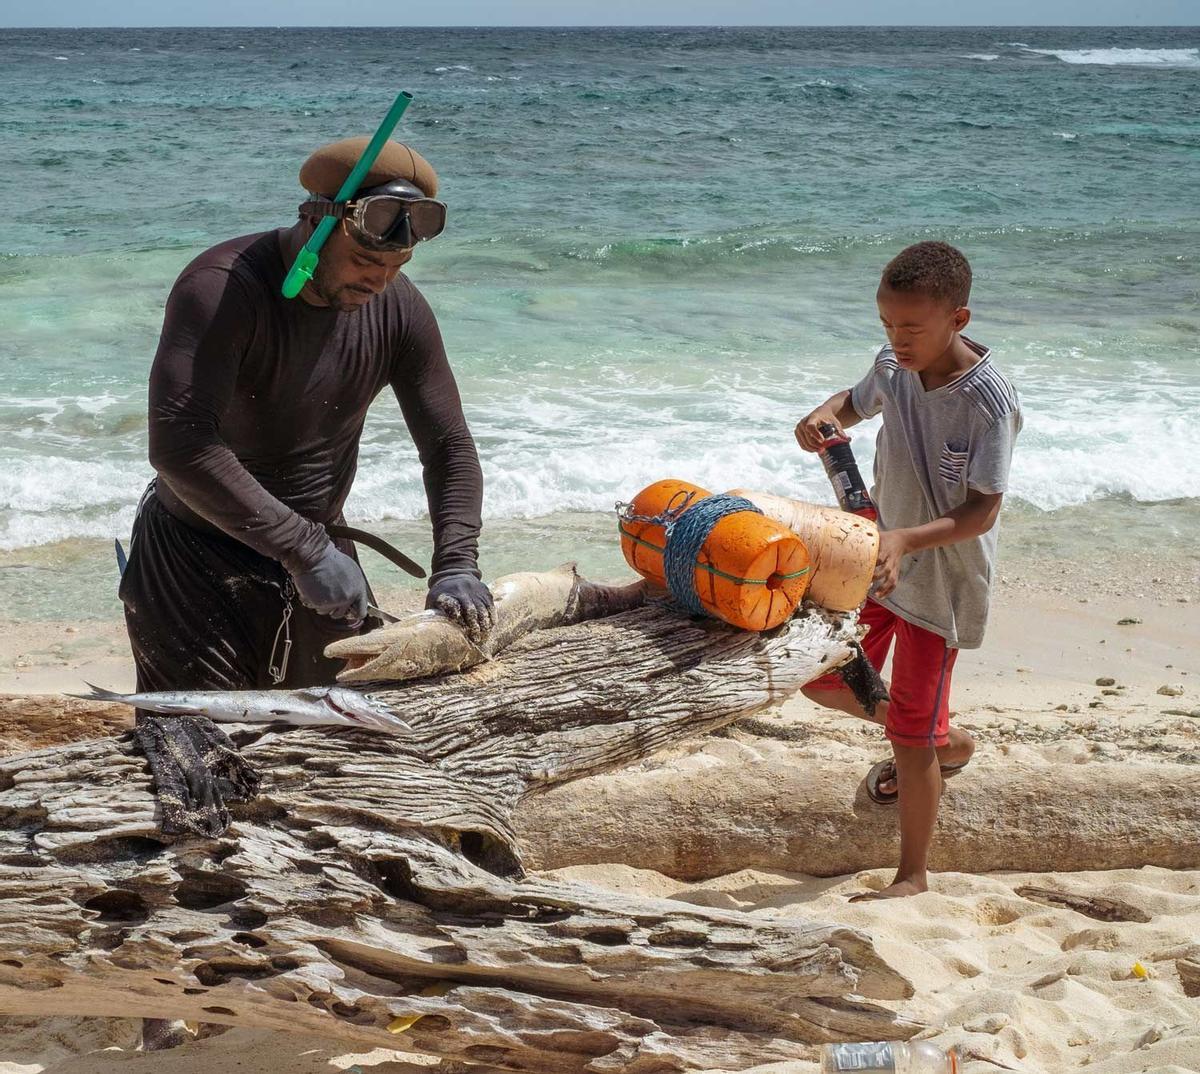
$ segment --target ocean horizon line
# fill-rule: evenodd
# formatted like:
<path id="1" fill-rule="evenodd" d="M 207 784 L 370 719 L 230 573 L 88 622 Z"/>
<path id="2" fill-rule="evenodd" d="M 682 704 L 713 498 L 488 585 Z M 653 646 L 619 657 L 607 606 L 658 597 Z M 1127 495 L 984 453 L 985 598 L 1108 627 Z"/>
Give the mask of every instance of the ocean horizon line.
<path id="1" fill-rule="evenodd" d="M 295 24 L 257 23 L 200 25 L 185 23 L 142 24 L 0 25 L 0 30 L 65 31 L 92 30 L 229 30 L 266 29 L 278 31 L 323 29 L 336 30 L 406 29 L 439 31 L 468 30 L 545 30 L 568 31 L 619 30 L 819 29 L 826 30 L 998 30 L 1035 29 L 1039 30 L 1118 29 L 1143 31 L 1200 29 L 1199 20 L 1189 23 L 1144 24 L 1087 22 L 1069 23 L 990 23 L 835 23 L 819 22 L 785 23 L 768 22 L 720 23 L 567 23 L 560 24 L 512 23 L 415 23 L 348 25 L 344 23 L 299 23 Z"/>

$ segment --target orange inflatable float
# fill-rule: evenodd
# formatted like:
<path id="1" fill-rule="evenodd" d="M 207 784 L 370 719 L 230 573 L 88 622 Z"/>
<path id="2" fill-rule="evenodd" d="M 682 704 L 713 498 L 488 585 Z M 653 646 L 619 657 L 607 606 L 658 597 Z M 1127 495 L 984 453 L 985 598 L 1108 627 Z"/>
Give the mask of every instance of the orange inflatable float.
<path id="1" fill-rule="evenodd" d="M 848 612 L 857 609 L 867 598 L 878 553 L 879 531 L 875 522 L 837 508 L 822 506 L 754 490 L 734 489 L 728 495 L 747 498 L 766 515 L 795 533 L 805 544 L 811 559 L 811 575 L 806 598 L 830 610 Z"/>
<path id="2" fill-rule="evenodd" d="M 803 598 L 808 584 L 810 567 L 807 549 L 800 538 L 748 501 L 728 496 L 713 496 L 708 491 L 684 481 L 667 478 L 641 491 L 630 504 L 622 505 L 618 516 L 622 550 L 628 564 L 643 577 L 667 589 L 688 611 L 706 612 L 735 626 L 757 631 L 773 628 L 790 617 Z"/>

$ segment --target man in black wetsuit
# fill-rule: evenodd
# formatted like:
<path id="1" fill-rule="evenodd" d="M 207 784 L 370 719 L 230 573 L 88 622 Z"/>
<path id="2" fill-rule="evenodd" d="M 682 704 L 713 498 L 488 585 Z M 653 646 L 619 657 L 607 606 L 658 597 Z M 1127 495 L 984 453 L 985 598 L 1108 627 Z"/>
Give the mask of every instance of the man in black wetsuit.
<path id="1" fill-rule="evenodd" d="M 492 598 L 476 567 L 482 490 L 481 468 L 434 315 L 414 284 L 400 272 L 418 241 L 438 235 L 446 221 L 433 168 L 411 148 L 389 141 L 349 204 L 331 202 L 367 140 L 351 139 L 317 150 L 301 169 L 301 182 L 311 194 L 293 227 L 232 239 L 207 250 L 186 267 L 172 289 L 150 380 L 149 409 L 150 462 L 158 474 L 140 505 L 121 591 L 140 690 L 296 687 L 332 682 L 340 664 L 322 656 L 328 642 L 362 630 L 370 593 L 351 544 L 331 540 L 324 525 L 339 522 L 356 470 L 360 438 L 369 404 L 387 386 L 394 391 L 420 456 L 435 540 L 428 602 L 456 619 L 479 641 L 492 623 Z M 297 299 L 284 299 L 280 286 L 299 249 L 324 214 L 339 217 L 312 279 Z"/>

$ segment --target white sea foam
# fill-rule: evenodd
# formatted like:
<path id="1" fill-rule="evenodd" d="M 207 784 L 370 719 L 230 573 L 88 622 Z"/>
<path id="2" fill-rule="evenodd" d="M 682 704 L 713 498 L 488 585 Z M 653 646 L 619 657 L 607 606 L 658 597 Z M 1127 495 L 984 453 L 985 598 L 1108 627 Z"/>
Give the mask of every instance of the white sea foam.
<path id="1" fill-rule="evenodd" d="M 128 533 L 136 503 L 150 475 L 148 463 L 116 458 L 89 461 L 41 454 L 0 458 L 0 551 L 80 537 L 109 537 Z"/>
<path id="2" fill-rule="evenodd" d="M 962 58 L 975 59 L 985 61 L 994 61 L 999 59 L 999 54 L 977 54 L 967 54 Z"/>
<path id="3" fill-rule="evenodd" d="M 629 382 L 606 393 L 538 390 L 469 407 L 485 475 L 485 519 L 520 519 L 570 512 L 608 511 L 646 485 L 667 475 L 687 479 L 716 491 L 738 486 L 758 487 L 830 503 L 829 485 L 815 457 L 798 451 L 790 437 L 796 409 L 775 397 L 733 384 L 703 384 L 672 395 Z M 1200 425 L 1190 417 L 1200 405 L 1200 392 L 1173 392 L 1169 410 L 1163 393 L 1085 390 L 1063 384 L 1025 392 L 1026 425 L 1014 459 L 1010 496 L 1047 511 L 1116 495 L 1148 502 L 1200 497 Z M 136 503 L 151 473 L 143 457 L 86 460 L 24 455 L 0 459 L 0 549 L 8 550 L 71 538 L 127 536 Z M 428 513 L 418 459 L 393 405 L 377 407 L 368 423 L 357 481 L 346 509 L 348 517 L 364 522 L 421 519 Z M 877 421 L 854 430 L 856 455 L 865 474 L 871 473 Z"/>
<path id="4" fill-rule="evenodd" d="M 603 511 L 665 475 L 687 478 L 714 490 L 748 484 L 826 502 L 831 497 L 825 475 L 813 456 L 798 451 L 791 439 L 796 409 L 774 391 L 721 378 L 684 388 L 639 384 L 635 375 L 620 383 L 614 375 L 609 393 L 548 392 L 533 384 L 527 394 L 492 399 L 471 414 L 486 476 L 485 515 L 492 518 L 536 517 L 562 511 Z M 1079 382 L 1041 379 L 1031 372 L 1024 394 L 1026 423 L 1013 464 L 1012 496 L 1047 511 L 1113 495 L 1146 502 L 1200 497 L 1200 425 L 1190 417 L 1200 405 L 1200 391 L 1178 387 L 1129 392 L 1127 383 L 1080 389 Z M 375 426 L 349 507 L 356 518 L 420 518 L 426 510 L 414 451 L 400 435 Z M 876 423 L 857 429 L 855 449 L 865 473 L 871 473 Z"/>
<path id="5" fill-rule="evenodd" d="M 1078 134 L 1072 132 L 1056 131 L 1052 134 L 1066 141 L 1073 141 L 1078 138 Z"/>
<path id="6" fill-rule="evenodd" d="M 47 515 L 19 514 L 0 525 L 0 551 L 31 547 L 67 540 L 83 538 L 110 539 L 117 537 L 124 543 L 132 527 L 136 506 L 135 501 L 118 509 L 94 513 L 77 512 Z"/>
<path id="7" fill-rule="evenodd" d="M 609 511 L 616 500 L 627 500 L 643 486 L 668 475 L 691 480 L 715 491 L 740 486 L 759 487 L 825 503 L 831 496 L 825 474 L 813 456 L 801 453 L 790 441 L 790 423 L 774 423 L 758 434 L 728 426 L 702 438 L 675 437 L 667 429 L 648 426 L 640 436 L 581 437 L 575 446 L 559 445 L 550 450 L 534 436 L 521 446 L 483 454 L 486 518 L 536 517 L 563 511 Z M 1116 407 L 1098 424 L 1094 410 L 1064 418 L 1036 411 L 1029 412 L 1012 468 L 1011 496 L 1045 511 L 1112 496 L 1125 496 L 1146 502 L 1200 497 L 1200 428 L 1189 420 L 1151 418 L 1149 406 L 1143 422 L 1133 422 Z M 422 518 L 426 509 L 415 458 L 394 454 L 363 469 L 347 510 L 354 517 L 373 520 Z M 865 474 L 872 472 L 875 424 L 857 431 L 854 449 Z M 1138 429 L 1154 429 L 1154 436 L 1142 437 Z"/>
<path id="8" fill-rule="evenodd" d="M 1193 68 L 1200 67 L 1200 49 L 1097 48 L 1093 49 L 1043 49 L 1021 46 L 1027 52 L 1055 57 L 1068 64 L 1113 66 L 1127 65 Z"/>
<path id="9" fill-rule="evenodd" d="M 1086 399 L 1078 411 L 1057 414 L 1035 410 L 1027 413 L 1026 427 L 1014 459 L 1012 494 L 1046 511 L 1108 496 L 1123 495 L 1146 503 L 1200 497 L 1200 425 L 1186 415 L 1164 416 L 1160 403 L 1136 402 L 1124 414 L 1115 405 L 1090 414 Z"/>
<path id="10" fill-rule="evenodd" d="M 497 360 L 457 370 L 485 474 L 485 518 L 529 518 L 565 512 L 607 511 L 656 479 L 673 475 L 718 490 L 745 484 L 828 502 L 831 490 L 817 461 L 794 446 L 791 429 L 806 405 L 853 380 L 870 362 L 870 349 L 793 369 L 788 360 L 745 353 L 687 355 L 616 346 L 589 348 L 586 358 L 548 352 L 535 361 L 497 351 Z M 1200 384 L 1173 360 L 1114 364 L 1103 344 L 1065 334 L 1041 338 L 1020 334 L 996 341 L 1001 363 L 1021 390 L 1027 423 L 1014 460 L 1011 496 L 1047 511 L 1116 495 L 1146 502 L 1200 497 Z M 142 423 L 126 424 L 128 401 L 109 389 L 84 394 L 0 395 L 0 420 L 9 431 L 9 448 L 0 455 L 0 548 L 9 549 L 74 537 L 110 537 L 127 535 L 133 508 L 150 476 Z M 347 506 L 347 516 L 364 522 L 420 519 L 427 511 L 419 459 L 393 399 L 387 395 L 373 408 L 365 429 L 356 483 Z M 875 426 L 855 429 L 855 449 L 865 473 L 871 472 Z M 549 316 L 553 303 L 538 308 Z"/>
<path id="11" fill-rule="evenodd" d="M 38 454 L 0 459 L 0 511 L 40 513 L 121 505 L 136 500 L 150 475 L 148 463 L 120 458 L 84 460 Z"/>

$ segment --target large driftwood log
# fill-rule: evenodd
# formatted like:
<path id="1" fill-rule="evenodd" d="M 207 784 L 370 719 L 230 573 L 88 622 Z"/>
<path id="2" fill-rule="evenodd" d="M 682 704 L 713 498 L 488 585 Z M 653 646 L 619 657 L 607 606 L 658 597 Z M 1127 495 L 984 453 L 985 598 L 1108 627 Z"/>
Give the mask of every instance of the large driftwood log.
<path id="1" fill-rule="evenodd" d="M 773 758 L 749 765 L 715 767 L 702 773 L 671 771 L 612 773 L 563 787 L 525 803 L 517 815 L 518 833 L 529 849 L 529 863 L 539 869 L 617 861 L 687 880 L 699 880 L 747 867 L 830 876 L 895 865 L 899 852 L 896 810 L 871 803 L 862 782 L 866 766 L 833 761 L 797 764 Z M 1200 771 L 1195 766 L 1162 763 L 1149 783 L 1137 768 L 1119 764 L 1016 766 L 977 761 L 946 786 L 930 861 L 933 869 L 972 872 L 1117 869 L 1152 865 L 1171 868 L 1200 868 Z"/>
<path id="2" fill-rule="evenodd" d="M 29 695 L 0 693 L 0 754 L 19 752 L 122 733 L 134 725 L 134 714 L 126 705 L 102 704 L 54 694 L 39 694 Z"/>
<path id="3" fill-rule="evenodd" d="M 859 932 L 834 925 L 774 921 L 524 877 L 510 816 L 530 792 L 606 770 L 780 700 L 848 656 L 855 624 L 811 612 L 770 635 L 754 635 L 652 606 L 591 623 L 530 635 L 498 660 L 468 672 L 378 692 L 414 730 L 396 737 L 354 731 L 236 726 L 234 736 L 264 777 L 256 800 L 233 808 L 235 822 L 220 840 L 163 837 L 145 765 L 126 735 L 0 759 L 0 1012 L 175 1017 L 318 1034 L 367 1046 L 402 1045 L 443 1057 L 442 1069 L 653 1072 L 744 1066 L 797 1055 L 803 1042 L 908 1037 L 918 1026 L 870 1000 L 902 1000 L 912 989 Z"/>

